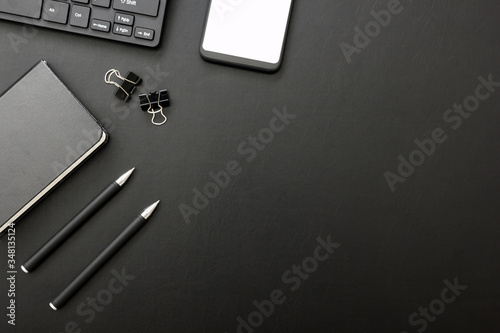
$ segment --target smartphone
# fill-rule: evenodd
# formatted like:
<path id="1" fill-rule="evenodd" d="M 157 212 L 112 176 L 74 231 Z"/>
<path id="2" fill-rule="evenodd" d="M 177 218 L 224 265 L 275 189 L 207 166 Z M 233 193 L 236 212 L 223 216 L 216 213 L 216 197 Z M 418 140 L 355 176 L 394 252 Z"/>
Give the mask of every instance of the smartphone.
<path id="1" fill-rule="evenodd" d="M 206 60 L 218 62 L 271 72 L 277 70 L 281 64 L 293 4 L 293 0 L 210 0 L 200 47 L 201 56 Z"/>

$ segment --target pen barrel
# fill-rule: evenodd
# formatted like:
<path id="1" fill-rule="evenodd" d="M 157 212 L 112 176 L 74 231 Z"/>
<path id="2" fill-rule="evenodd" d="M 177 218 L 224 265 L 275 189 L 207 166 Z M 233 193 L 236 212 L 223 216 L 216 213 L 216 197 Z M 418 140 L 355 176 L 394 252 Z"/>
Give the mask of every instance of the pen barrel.
<path id="1" fill-rule="evenodd" d="M 26 271 L 30 272 L 34 270 L 52 253 L 65 241 L 80 227 L 101 208 L 115 195 L 123 188 L 114 182 L 106 188 L 99 194 L 84 208 L 65 225 L 30 258 L 26 262 L 23 266 Z"/>
<path id="2" fill-rule="evenodd" d="M 76 278 L 57 296 L 51 304 L 56 308 L 59 309 L 67 303 L 73 295 L 102 267 L 125 243 L 145 224 L 146 220 L 142 216 L 138 216 L 132 223 L 113 240 L 111 244 L 106 247 Z"/>

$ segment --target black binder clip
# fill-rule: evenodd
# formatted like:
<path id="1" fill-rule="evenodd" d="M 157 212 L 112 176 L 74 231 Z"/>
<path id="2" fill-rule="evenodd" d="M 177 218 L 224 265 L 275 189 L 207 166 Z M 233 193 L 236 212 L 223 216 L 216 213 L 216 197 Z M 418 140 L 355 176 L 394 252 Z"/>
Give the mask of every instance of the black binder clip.
<path id="1" fill-rule="evenodd" d="M 136 88 L 143 80 L 133 72 L 128 72 L 127 77 L 123 77 L 117 69 L 111 69 L 106 73 L 105 78 L 106 83 L 114 85 L 119 88 L 116 92 L 115 95 L 123 101 L 128 102 L 130 99 Z M 113 74 L 123 81 L 119 84 L 111 80 L 111 77 Z"/>
<path id="2" fill-rule="evenodd" d="M 152 123 L 158 126 L 163 125 L 168 119 L 163 112 L 163 108 L 170 106 L 170 101 L 169 97 L 168 90 L 159 90 L 161 91 L 152 92 L 145 94 L 139 95 L 141 109 L 146 112 L 153 114 Z M 165 119 L 161 122 L 156 122 L 155 118 L 158 113 Z"/>
<path id="3" fill-rule="evenodd" d="M 147 94 L 143 94 L 139 95 L 141 110 L 146 111 L 151 108 L 153 109 L 157 109 L 161 107 L 166 107 L 170 106 L 170 101 L 169 97 L 168 90 L 163 90 L 158 91 L 154 92 L 151 92 Z"/>

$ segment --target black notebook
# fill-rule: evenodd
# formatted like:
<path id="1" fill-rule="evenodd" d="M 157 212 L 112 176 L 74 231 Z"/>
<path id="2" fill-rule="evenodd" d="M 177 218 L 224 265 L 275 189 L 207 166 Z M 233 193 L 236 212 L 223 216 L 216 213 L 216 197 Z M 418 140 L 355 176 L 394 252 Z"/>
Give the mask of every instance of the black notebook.
<path id="1" fill-rule="evenodd" d="M 20 218 L 103 145 L 107 142 L 108 136 L 105 130 L 50 69 L 45 61 L 41 61 L 0 96 L 0 233 Z"/>

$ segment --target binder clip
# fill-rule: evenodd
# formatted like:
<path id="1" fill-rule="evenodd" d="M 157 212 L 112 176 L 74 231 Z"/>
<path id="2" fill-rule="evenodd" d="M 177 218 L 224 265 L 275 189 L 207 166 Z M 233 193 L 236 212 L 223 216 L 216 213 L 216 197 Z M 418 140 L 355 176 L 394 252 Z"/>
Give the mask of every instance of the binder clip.
<path id="1" fill-rule="evenodd" d="M 104 79 L 106 83 L 114 85 L 119 88 L 116 92 L 115 95 L 119 98 L 125 102 L 129 101 L 137 86 L 142 82 L 141 78 L 132 72 L 128 72 L 127 77 L 123 77 L 118 70 L 114 69 L 110 69 L 105 75 Z M 117 77 L 122 80 L 122 83 L 120 84 L 111 80 L 111 76 L 114 74 Z"/>
<path id="2" fill-rule="evenodd" d="M 170 101 L 169 97 L 168 90 L 159 90 L 161 91 L 152 92 L 145 94 L 139 95 L 140 101 L 140 106 L 142 110 L 149 113 L 153 115 L 151 122 L 155 125 L 160 126 L 167 122 L 168 118 L 163 114 L 163 108 L 170 106 Z M 163 122 L 157 122 L 156 119 L 157 114 L 160 114 L 163 118 Z"/>

